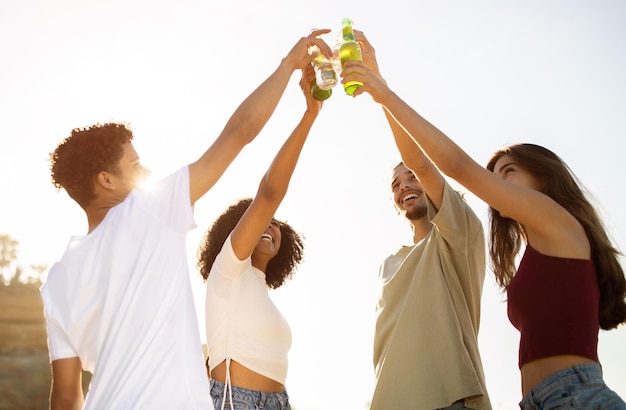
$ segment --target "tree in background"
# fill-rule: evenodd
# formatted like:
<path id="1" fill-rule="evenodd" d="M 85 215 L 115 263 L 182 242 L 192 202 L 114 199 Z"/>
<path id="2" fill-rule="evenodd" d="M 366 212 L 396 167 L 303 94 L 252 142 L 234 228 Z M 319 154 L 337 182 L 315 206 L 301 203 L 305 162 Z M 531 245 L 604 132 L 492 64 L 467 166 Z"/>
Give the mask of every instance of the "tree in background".
<path id="1" fill-rule="evenodd" d="M 12 268 L 16 263 L 18 256 L 19 241 L 6 234 L 0 234 L 0 274 L 2 282 L 6 285 L 11 285 L 23 283 L 30 284 L 40 285 L 42 281 L 42 277 L 48 266 L 41 264 L 37 265 L 29 265 L 31 274 L 25 275 L 22 267 L 18 266 L 12 271 Z"/>
<path id="2" fill-rule="evenodd" d="M 42 265 L 22 265 L 18 260 L 19 241 L 9 235 L 1 233 L 0 238 L 0 410 L 9 409 L 38 409 L 45 410 L 49 408 L 49 397 L 51 378 L 49 357 L 46 340 L 46 327 L 43 311 L 43 305 L 39 291 L 42 275 L 48 268 Z"/>

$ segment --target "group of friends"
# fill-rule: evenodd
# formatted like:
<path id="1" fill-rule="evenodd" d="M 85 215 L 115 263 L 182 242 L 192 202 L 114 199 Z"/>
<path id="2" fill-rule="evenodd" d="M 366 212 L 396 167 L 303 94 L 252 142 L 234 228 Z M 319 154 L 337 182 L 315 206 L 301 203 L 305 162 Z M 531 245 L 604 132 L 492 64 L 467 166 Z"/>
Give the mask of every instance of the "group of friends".
<path id="1" fill-rule="evenodd" d="M 109 123 L 74 129 L 50 154 L 52 182 L 79 204 L 87 216 L 88 233 L 72 238 L 62 258 L 53 265 L 41 289 L 47 326 L 52 376 L 51 409 L 291 409 L 286 387 L 291 334 L 289 325 L 270 298 L 268 291 L 284 285 L 302 260 L 304 246 L 300 234 L 287 223 L 273 218 L 284 196 L 304 145 L 324 103 L 311 97 L 309 85 L 314 77 L 309 48 L 315 45 L 329 59 L 333 50 L 319 37 L 331 30 L 315 30 L 298 40 L 271 75 L 241 103 L 207 151 L 195 162 L 182 167 L 148 190 L 137 189 L 148 174 L 134 148 L 132 131 L 124 124 Z M 368 93 L 384 112 L 402 161 L 392 170 L 391 189 L 397 211 L 405 217 L 413 230 L 413 244 L 401 248 L 381 264 L 373 351 L 375 383 L 370 405 L 373 410 L 492 409 L 477 341 L 481 313 L 480 304 L 488 257 L 497 282 L 506 292 L 509 320 L 520 331 L 519 364 L 522 383 L 521 409 L 626 409 L 624 401 L 604 383 L 597 352 L 599 329 L 613 329 L 626 321 L 626 281 L 618 256 L 597 213 L 566 164 L 551 151 L 533 144 L 516 144 L 495 152 L 485 169 L 393 92 L 380 74 L 374 49 L 362 31 L 354 30 L 364 60 L 344 63 L 340 81 L 362 83 L 352 97 Z M 255 139 L 272 115 L 295 71 L 301 71 L 300 86 L 306 103 L 304 113 L 260 181 L 256 196 L 233 202 L 208 229 L 199 248 L 197 266 L 206 284 L 206 333 L 208 356 L 203 355 L 190 279 L 185 240 L 187 232 L 195 227 L 193 205 L 214 185 L 245 146 Z M 444 175 L 454 180 L 488 204 L 490 229 L 488 245 L 480 219 Z M 82 369 L 93 373 L 86 399 L 81 383 Z M 334 408 L 320 396 L 320 409 Z"/>

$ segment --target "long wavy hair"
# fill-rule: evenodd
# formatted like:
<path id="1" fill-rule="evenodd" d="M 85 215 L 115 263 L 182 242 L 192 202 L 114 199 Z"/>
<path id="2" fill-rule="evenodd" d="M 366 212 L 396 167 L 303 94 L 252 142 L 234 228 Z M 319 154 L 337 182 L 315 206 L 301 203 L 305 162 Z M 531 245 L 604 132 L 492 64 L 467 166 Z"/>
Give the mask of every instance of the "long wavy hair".
<path id="1" fill-rule="evenodd" d="M 63 140 L 49 156 L 51 165 L 50 167 L 52 183 L 58 189 L 64 188 L 70 197 L 75 200 L 84 209 L 95 196 L 94 189 L 95 178 L 102 170 L 115 174 L 119 173 L 118 164 L 123 155 L 123 144 L 130 142 L 133 138 L 132 132 L 126 124 L 107 123 L 105 124 L 96 124 L 88 128 L 76 128 L 71 131 L 71 135 Z"/>
<path id="2" fill-rule="evenodd" d="M 228 237 L 252 202 L 252 198 L 245 198 L 239 200 L 227 208 L 213 223 L 207 231 L 199 247 L 197 266 L 200 274 L 206 282 L 214 262 Z M 297 267 L 303 259 L 303 238 L 286 222 L 278 221 L 281 233 L 281 243 L 278 253 L 269 262 L 265 273 L 267 286 L 272 289 L 280 287 L 287 279 L 291 278 Z"/>
<path id="3" fill-rule="evenodd" d="M 493 172 L 497 160 L 504 155 L 509 155 L 521 166 L 535 176 L 543 186 L 542 192 L 554 200 L 574 216 L 583 227 L 591 246 L 592 259 L 596 269 L 598 286 L 600 293 L 599 320 L 601 327 L 606 330 L 614 328 L 626 321 L 626 280 L 623 269 L 618 260 L 620 253 L 611 243 L 603 223 L 581 187 L 581 183 L 562 159 L 548 149 L 532 144 L 516 144 L 495 152 L 486 167 Z M 489 250 L 492 268 L 498 284 L 504 288 L 508 287 L 515 272 L 515 259 L 520 250 L 521 242 L 527 238 L 521 224 L 512 219 L 502 217 L 498 211 L 491 207 L 489 213 L 490 231 Z"/>

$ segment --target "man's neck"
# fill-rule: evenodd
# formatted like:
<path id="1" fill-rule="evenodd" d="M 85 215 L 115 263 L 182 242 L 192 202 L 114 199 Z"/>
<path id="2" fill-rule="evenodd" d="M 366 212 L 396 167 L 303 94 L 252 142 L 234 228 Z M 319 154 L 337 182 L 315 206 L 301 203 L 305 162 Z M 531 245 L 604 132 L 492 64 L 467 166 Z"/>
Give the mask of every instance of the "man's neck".
<path id="1" fill-rule="evenodd" d="M 105 217 L 109 209 L 100 208 L 95 210 L 86 211 L 88 222 L 88 234 L 92 232 L 102 221 Z"/>
<path id="2" fill-rule="evenodd" d="M 122 202 L 110 198 L 106 200 L 98 199 L 93 201 L 85 208 L 85 212 L 88 220 L 88 233 L 90 233 L 103 221 L 110 209 Z"/>
<path id="3" fill-rule="evenodd" d="M 432 224 L 430 220 L 427 216 L 421 218 L 416 220 L 409 220 L 413 231 L 413 239 L 415 245 L 420 241 L 426 237 L 432 228 Z"/>

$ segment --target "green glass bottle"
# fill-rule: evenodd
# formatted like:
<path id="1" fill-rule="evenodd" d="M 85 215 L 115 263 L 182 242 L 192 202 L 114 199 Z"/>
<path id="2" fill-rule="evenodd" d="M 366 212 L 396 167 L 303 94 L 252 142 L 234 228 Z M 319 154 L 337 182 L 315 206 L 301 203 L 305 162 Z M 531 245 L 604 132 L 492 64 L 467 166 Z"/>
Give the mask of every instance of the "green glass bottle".
<path id="1" fill-rule="evenodd" d="M 362 59 L 361 49 L 359 45 L 355 40 L 353 29 L 353 22 L 348 18 L 342 19 L 342 32 L 343 40 L 339 51 L 339 55 L 342 69 L 343 71 L 343 66 L 346 61 L 361 61 Z M 352 81 L 344 84 L 344 89 L 347 95 L 352 95 L 356 89 L 363 85 L 361 82 Z"/>
<path id="2" fill-rule="evenodd" d="M 311 46 L 309 49 L 309 53 L 312 57 L 312 61 L 311 63 L 315 72 L 315 79 L 310 82 L 310 89 L 311 93 L 316 100 L 323 101 L 329 98 L 332 94 L 332 88 L 337 84 L 337 77 L 333 64 L 322 54 L 317 46 Z"/>
<path id="3" fill-rule="evenodd" d="M 332 94 L 332 89 L 321 89 L 317 84 L 315 79 L 313 79 L 310 84 L 310 91 L 312 95 L 315 99 L 319 101 L 323 101 L 329 98 Z"/>

